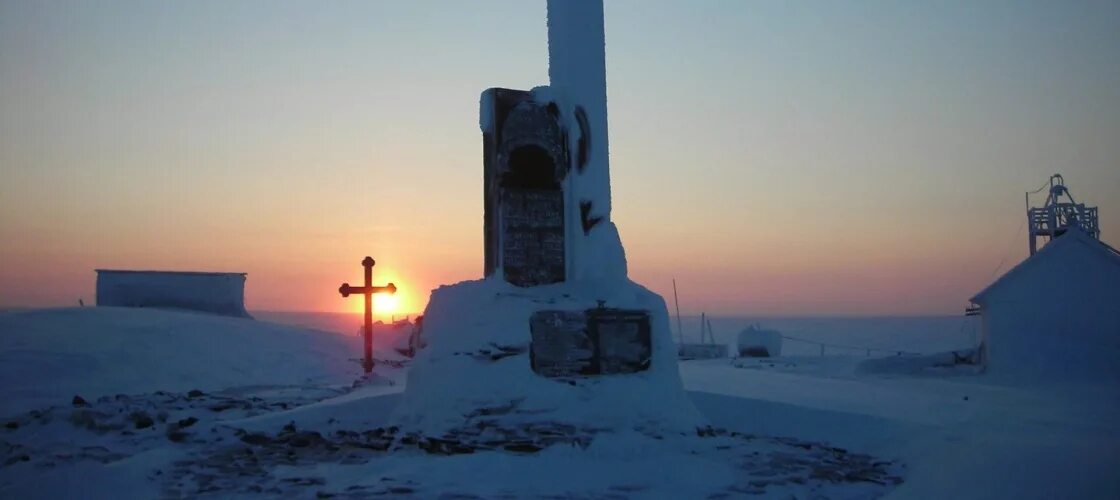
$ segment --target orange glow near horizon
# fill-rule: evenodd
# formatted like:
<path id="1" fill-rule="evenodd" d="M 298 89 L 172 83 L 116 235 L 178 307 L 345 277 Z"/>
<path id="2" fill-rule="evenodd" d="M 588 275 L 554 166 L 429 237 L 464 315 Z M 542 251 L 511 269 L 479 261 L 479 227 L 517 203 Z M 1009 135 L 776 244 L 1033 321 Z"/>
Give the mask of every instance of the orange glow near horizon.
<path id="1" fill-rule="evenodd" d="M 443 2 L 436 18 L 422 2 L 285 3 L 283 8 L 185 9 L 182 3 L 154 2 L 124 10 L 108 2 L 25 2 L 0 6 L 0 276 L 0 309 L 93 305 L 97 268 L 247 273 L 244 297 L 247 310 L 363 314 L 362 296 L 340 297 L 339 284 L 363 285 L 362 257 L 374 257 L 373 285 L 396 284 L 395 307 L 374 310 L 377 322 L 421 314 L 438 287 L 482 278 L 484 267 L 484 149 L 479 127 L 478 93 L 491 85 L 528 88 L 548 81 L 543 8 L 535 2 L 512 2 L 481 17 L 474 2 Z M 900 2 L 885 17 L 876 6 L 835 8 L 819 20 L 781 2 L 760 10 L 749 2 L 650 2 L 640 10 L 607 1 L 610 215 L 623 243 L 630 278 L 673 303 L 675 280 L 683 314 L 754 315 L 850 315 L 961 314 L 969 298 L 1028 255 L 1023 196 L 1060 171 L 1078 200 L 1099 206 L 1103 242 L 1120 244 L 1120 73 L 1116 69 L 1116 7 L 1087 6 L 1093 2 L 1041 2 L 1030 8 L 1002 9 L 971 2 L 932 10 L 917 2 Z M 1033 28 L 1042 18 L 1076 36 L 1064 37 Z M 412 29 L 418 20 L 453 23 L 454 29 Z M 868 67 L 837 64 L 855 54 Z M 758 33 L 783 43 L 755 44 Z M 518 30 L 493 30 L 495 22 Z"/>
<path id="2" fill-rule="evenodd" d="M 397 272 L 395 268 L 383 267 L 380 264 L 373 269 L 373 286 L 385 286 L 392 282 L 397 289 L 394 294 L 378 293 L 373 295 L 373 314 L 377 320 L 389 320 L 394 316 L 401 317 L 419 314 L 426 302 L 426 297 L 420 297 L 416 295 L 417 286 L 424 287 L 416 280 L 405 276 Z M 360 294 L 344 299 L 346 303 L 340 304 L 336 310 L 349 313 L 364 314 L 364 301 Z M 358 276 L 348 282 L 352 284 L 363 282 L 362 276 Z"/>
<path id="3" fill-rule="evenodd" d="M 413 303 L 409 302 L 408 298 L 399 291 L 395 294 L 379 293 L 373 295 L 373 315 L 378 319 L 385 319 L 395 316 L 413 315 L 418 313 L 412 310 Z M 349 300 L 344 312 L 359 314 L 364 314 L 364 301 L 360 295 L 356 296 L 352 296 L 353 300 Z"/>
<path id="4" fill-rule="evenodd" d="M 394 294 L 379 293 L 374 295 L 373 300 L 374 314 L 389 315 L 395 314 L 400 311 L 400 297 Z"/>

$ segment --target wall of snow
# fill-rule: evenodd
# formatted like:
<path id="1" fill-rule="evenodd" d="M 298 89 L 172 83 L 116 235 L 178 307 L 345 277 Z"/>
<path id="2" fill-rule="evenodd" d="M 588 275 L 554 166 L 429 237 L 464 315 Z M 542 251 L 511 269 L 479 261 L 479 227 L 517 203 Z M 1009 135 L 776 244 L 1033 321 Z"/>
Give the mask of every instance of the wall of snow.
<path id="1" fill-rule="evenodd" d="M 244 273 L 219 273 L 106 270 L 98 270 L 96 290 L 98 306 L 144 307 L 191 310 L 238 317 L 250 317 L 244 306 L 244 287 L 246 278 Z"/>
<path id="2" fill-rule="evenodd" d="M 982 319 L 987 351 L 987 370 L 993 377 L 1010 382 L 1041 384 L 1067 381 L 1112 383 L 1120 380 L 1120 257 L 1109 257 L 1104 247 L 1093 241 L 1065 240 L 1067 234 L 1049 245 L 978 298 L 982 306 Z"/>

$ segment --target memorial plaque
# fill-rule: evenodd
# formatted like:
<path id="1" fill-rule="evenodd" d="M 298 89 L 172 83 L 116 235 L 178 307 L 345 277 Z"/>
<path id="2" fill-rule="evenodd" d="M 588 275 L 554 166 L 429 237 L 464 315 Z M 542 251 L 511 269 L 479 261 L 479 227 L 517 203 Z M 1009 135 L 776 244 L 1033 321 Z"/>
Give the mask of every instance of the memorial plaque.
<path id="1" fill-rule="evenodd" d="M 588 328 L 597 344 L 597 357 L 599 374 L 632 373 L 648 369 L 652 353 L 650 325 L 648 312 L 642 311 L 607 309 L 593 309 L 588 312 Z"/>
<path id="2" fill-rule="evenodd" d="M 531 361 L 532 369 L 539 374 L 549 377 L 561 377 L 634 373 L 648 369 L 652 355 L 650 325 L 648 311 L 609 309 L 604 308 L 584 311 L 540 311 L 531 316 L 530 327 L 532 336 Z"/>
<path id="3" fill-rule="evenodd" d="M 484 138 L 485 274 L 489 276 L 500 268 L 506 281 L 518 286 L 527 287 L 562 282 L 566 277 L 565 211 L 564 180 L 570 167 L 566 136 L 555 105 L 535 102 L 530 92 L 505 89 L 490 89 L 484 92 L 480 111 Z"/>
<path id="4" fill-rule="evenodd" d="M 530 286 L 560 282 L 564 280 L 564 228 L 562 191 L 555 190 L 510 189 L 505 191 L 502 203 L 503 237 L 502 254 L 503 271 L 508 282 L 521 286 Z"/>
<path id="5" fill-rule="evenodd" d="M 530 328 L 532 339 L 530 354 L 530 366 L 536 373 L 548 377 L 559 377 L 595 374 L 594 357 L 595 346 L 588 334 L 586 313 L 579 311 L 539 311 L 530 318 Z"/>

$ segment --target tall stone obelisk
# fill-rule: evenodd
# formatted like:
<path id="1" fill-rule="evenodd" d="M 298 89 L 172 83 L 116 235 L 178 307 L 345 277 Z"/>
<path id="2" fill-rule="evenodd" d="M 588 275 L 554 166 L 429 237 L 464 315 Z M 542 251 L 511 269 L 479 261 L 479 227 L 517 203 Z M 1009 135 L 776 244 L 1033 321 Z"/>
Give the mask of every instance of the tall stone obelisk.
<path id="1" fill-rule="evenodd" d="M 617 229 L 611 220 L 611 204 L 606 87 L 604 12 L 602 0 L 547 0 L 550 92 L 555 100 L 561 102 L 569 132 L 572 169 L 566 181 L 568 216 L 566 246 L 569 279 L 577 281 L 594 281 L 625 278 L 627 273 L 625 257 Z"/>
<path id="2" fill-rule="evenodd" d="M 605 38 L 603 4 L 602 0 L 549 0 L 547 4 L 548 14 L 549 85 L 568 102 L 577 104 L 584 112 L 587 129 L 581 131 L 587 152 L 587 163 L 577 167 L 578 176 L 577 195 L 592 202 L 592 214 L 609 222 L 611 209 L 605 55 Z"/>

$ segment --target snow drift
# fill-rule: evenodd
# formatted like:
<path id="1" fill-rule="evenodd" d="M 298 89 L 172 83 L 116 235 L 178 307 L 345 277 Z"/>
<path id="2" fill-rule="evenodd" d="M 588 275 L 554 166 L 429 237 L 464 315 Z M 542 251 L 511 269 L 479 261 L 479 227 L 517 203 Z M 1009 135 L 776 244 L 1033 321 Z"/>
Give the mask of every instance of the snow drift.
<path id="1" fill-rule="evenodd" d="M 250 320 L 197 313 L 144 309 L 102 307 L 43 310 L 0 314 L 0 416 L 40 407 L 68 403 L 75 394 L 88 399 L 106 395 L 166 391 L 209 390 L 258 385 L 294 385 L 331 382 L 348 383 L 360 375 L 360 366 L 348 360 L 361 351 L 357 339 L 317 331 Z"/>

